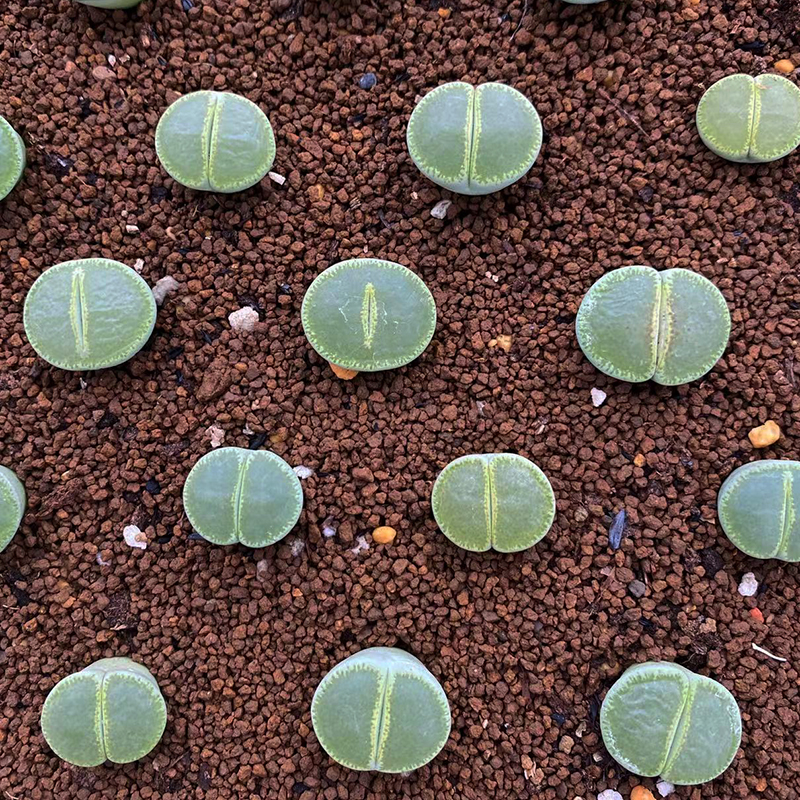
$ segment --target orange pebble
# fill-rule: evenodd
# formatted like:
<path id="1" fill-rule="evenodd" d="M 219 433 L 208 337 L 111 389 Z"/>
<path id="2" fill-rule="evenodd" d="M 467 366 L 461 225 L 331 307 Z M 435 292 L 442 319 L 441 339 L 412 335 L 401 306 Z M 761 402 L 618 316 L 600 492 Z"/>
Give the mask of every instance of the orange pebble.
<path id="1" fill-rule="evenodd" d="M 631 795 L 631 800 L 655 800 L 654 796 L 651 791 L 640 785 L 633 788 Z"/>
<path id="2" fill-rule="evenodd" d="M 784 74 L 791 74 L 795 70 L 795 66 L 791 60 L 787 59 L 782 59 L 774 64 L 774 68 L 778 71 Z"/>
<path id="3" fill-rule="evenodd" d="M 762 425 L 755 428 L 749 432 L 748 437 L 755 448 L 762 448 L 767 447 L 777 442 L 781 435 L 780 427 L 773 420 L 769 420 Z"/>
<path id="4" fill-rule="evenodd" d="M 752 618 L 761 623 L 764 623 L 764 618 L 763 614 L 760 609 L 756 608 L 750 609 L 750 614 Z"/>
<path id="5" fill-rule="evenodd" d="M 439 7 L 438 12 L 439 16 L 443 19 L 448 19 L 452 13 L 450 8 Z"/>
<path id="6" fill-rule="evenodd" d="M 374 529 L 372 536 L 374 541 L 380 544 L 390 544 L 395 539 L 397 531 L 394 528 L 386 526 L 382 526 Z"/>
<path id="7" fill-rule="evenodd" d="M 348 369 L 335 365 L 331 363 L 330 366 L 335 375 L 341 379 L 346 380 L 351 380 L 359 374 L 358 371 Z"/>

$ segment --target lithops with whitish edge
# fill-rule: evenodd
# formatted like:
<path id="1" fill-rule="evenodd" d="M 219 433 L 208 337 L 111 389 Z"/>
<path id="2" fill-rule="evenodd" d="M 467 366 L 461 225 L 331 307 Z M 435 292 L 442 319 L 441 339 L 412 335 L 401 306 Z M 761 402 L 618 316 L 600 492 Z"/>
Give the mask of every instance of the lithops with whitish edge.
<path id="1" fill-rule="evenodd" d="M 365 258 L 341 262 L 326 269 L 312 282 L 303 299 L 301 317 L 305 334 L 313 348 L 329 362 L 343 368 L 363 372 L 372 372 L 404 366 L 421 354 L 430 342 L 436 326 L 436 308 L 432 295 L 422 280 L 407 268 L 394 262 Z"/>
<path id="2" fill-rule="evenodd" d="M 0 200 L 4 199 L 12 190 L 20 180 L 26 164 L 26 152 L 24 143 L 21 137 L 4 117 L 0 116 Z"/>
<path id="3" fill-rule="evenodd" d="M 698 274 L 684 269 L 668 269 L 660 272 L 650 267 L 637 265 L 613 270 L 602 277 L 589 289 L 580 306 L 576 320 L 577 337 L 581 349 L 592 364 L 607 375 L 630 382 L 642 382 L 650 379 L 662 385 L 679 385 L 698 379 L 710 370 L 722 355 L 727 345 L 730 329 L 730 314 L 722 293 L 709 280 Z"/>
<path id="4" fill-rule="evenodd" d="M 276 151 L 273 130 L 267 117 L 257 105 L 244 97 L 231 93 L 211 91 L 198 91 L 180 97 L 165 110 L 156 129 L 156 152 L 164 168 L 174 179 L 188 188 L 223 193 L 231 193 L 244 190 L 256 184 L 266 175 L 273 163 Z"/>
<path id="5" fill-rule="evenodd" d="M 390 773 L 408 772 L 427 764 L 441 751 L 449 736 L 451 721 L 449 704 L 444 691 L 430 671 L 414 656 L 395 648 L 373 647 L 352 655 L 331 669 L 315 690 L 311 711 L 314 731 L 323 749 L 338 763 L 355 770 L 372 770 Z"/>
<path id="6" fill-rule="evenodd" d="M 552 525 L 555 514 L 555 496 L 549 481 L 539 467 L 519 454 L 502 454 L 469 455 L 458 458 L 447 465 L 437 478 L 432 491 L 432 508 L 435 519 L 442 532 L 456 545 L 470 551 L 481 552 L 491 549 L 506 553 L 521 551 L 533 546 L 544 537 Z"/>
<path id="7" fill-rule="evenodd" d="M 723 484 L 719 492 L 717 504 L 720 523 L 727 536 L 736 547 L 751 556 L 763 559 L 773 558 L 790 562 L 800 562 L 800 462 L 788 460 L 764 460 L 747 463 L 733 471 Z"/>
<path id="8" fill-rule="evenodd" d="M 15 473 L 7 467 L 0 465 L 0 553 L 6 548 L 16 533 L 24 515 L 26 504 L 26 495 L 24 486 Z"/>
<path id="9" fill-rule="evenodd" d="M 649 662 L 629 667 L 609 690 L 602 704 L 600 718 L 602 735 L 606 747 L 614 759 L 626 769 L 640 776 L 658 777 L 677 785 L 693 785 L 712 780 L 726 770 L 736 754 L 741 738 L 741 716 L 736 700 L 726 688 L 713 679 L 696 674 L 676 664 L 664 662 Z"/>
<path id="10" fill-rule="evenodd" d="M 777 160 L 792 152 L 800 143 L 800 89 L 790 80 L 780 75 L 766 74 L 755 76 L 735 74 L 721 79 L 707 89 L 697 107 L 696 122 L 702 141 L 714 153 L 728 160 L 743 163 L 759 163 Z"/>
<path id="11" fill-rule="evenodd" d="M 79 767 L 96 767 L 106 762 L 127 763 L 141 759 L 158 744 L 165 729 L 167 714 L 166 705 L 155 679 L 145 667 L 127 658 L 116 657 L 99 660 L 80 671 L 63 678 L 47 696 L 41 713 L 41 726 L 47 744 L 62 759 Z"/>
<path id="12" fill-rule="evenodd" d="M 540 118 L 533 104 L 520 92 L 502 83 L 488 83 L 475 87 L 465 82 L 452 82 L 440 86 L 427 93 L 414 108 L 407 127 L 407 145 L 413 161 L 423 174 L 437 184 L 452 191 L 467 195 L 482 195 L 497 191 L 516 182 L 531 168 L 540 150 L 543 134 Z"/>
<path id="13" fill-rule="evenodd" d="M 119 262 L 99 257 L 59 263 L 43 272 L 31 287 L 25 299 L 23 319 L 26 334 L 32 346 L 41 357 L 54 366 L 69 370 L 87 370 L 111 367 L 127 361 L 145 345 L 155 326 L 157 309 L 150 287 L 134 270 Z"/>
<path id="14" fill-rule="evenodd" d="M 183 506 L 190 523 L 201 536 L 214 544 L 225 545 L 240 543 L 252 548 L 264 547 L 279 541 L 294 527 L 302 510 L 303 496 L 300 481 L 292 469 L 280 456 L 268 451 L 255 451 L 234 447 L 227 447 L 212 451 L 200 458 L 188 475 L 183 490 Z"/>
<path id="15" fill-rule="evenodd" d="M 143 0 L 76 0 L 81 4 L 102 9 L 110 10 L 125 9 L 131 8 L 139 4 Z"/>

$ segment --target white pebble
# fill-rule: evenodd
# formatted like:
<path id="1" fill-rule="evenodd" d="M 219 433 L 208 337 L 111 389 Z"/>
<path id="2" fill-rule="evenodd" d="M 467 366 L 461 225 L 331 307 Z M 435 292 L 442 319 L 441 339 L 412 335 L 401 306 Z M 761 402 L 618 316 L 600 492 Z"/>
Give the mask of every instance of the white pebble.
<path id="1" fill-rule="evenodd" d="M 139 258 L 134 262 L 133 267 L 137 273 L 141 273 L 145 263 L 143 259 Z"/>
<path id="2" fill-rule="evenodd" d="M 162 305 L 167 296 L 177 290 L 180 285 L 172 276 L 165 276 L 157 281 L 156 285 L 152 289 L 152 293 L 158 306 Z"/>
<path id="3" fill-rule="evenodd" d="M 216 425 L 213 425 L 207 428 L 205 433 L 210 437 L 210 443 L 212 448 L 217 448 L 222 444 L 225 438 L 225 431 Z"/>
<path id="4" fill-rule="evenodd" d="M 675 791 L 675 786 L 669 782 L 662 779 L 657 782 L 656 787 L 661 797 L 667 797 Z"/>
<path id="5" fill-rule="evenodd" d="M 350 550 L 352 553 L 357 554 L 363 550 L 368 550 L 369 546 L 364 536 L 359 536 L 356 541 L 356 546 Z"/>
<path id="6" fill-rule="evenodd" d="M 592 403 L 594 407 L 598 407 L 602 405 L 607 398 L 607 394 L 603 391 L 597 388 L 592 388 L 591 393 Z"/>
<path id="7" fill-rule="evenodd" d="M 126 231 L 129 235 L 130 234 L 138 233 L 140 229 L 137 225 L 133 224 L 126 224 Z"/>
<path id="8" fill-rule="evenodd" d="M 303 465 L 300 465 L 293 468 L 294 472 L 300 480 L 306 479 L 314 475 L 314 471 L 310 468 Z"/>
<path id="9" fill-rule="evenodd" d="M 278 173 L 269 171 L 268 175 L 271 180 L 279 185 L 285 184 L 286 178 Z"/>
<path id="10" fill-rule="evenodd" d="M 298 538 L 293 541 L 291 545 L 291 552 L 293 557 L 298 557 L 303 550 L 305 546 L 304 541 Z"/>
<path id="11" fill-rule="evenodd" d="M 759 585 L 755 575 L 751 572 L 744 574 L 739 585 L 738 590 L 739 594 L 744 597 L 751 597 L 755 595 Z"/>
<path id="12" fill-rule="evenodd" d="M 330 538 L 336 535 L 338 525 L 336 521 L 333 517 L 327 517 L 323 523 L 322 529 L 322 533 L 325 538 Z"/>
<path id="13" fill-rule="evenodd" d="M 125 541 L 129 546 L 143 550 L 147 548 L 147 539 L 145 534 L 135 525 L 128 525 L 123 530 L 123 536 Z"/>
<path id="14" fill-rule="evenodd" d="M 608 789 L 602 792 L 598 795 L 597 800 L 623 800 L 622 795 L 618 792 L 614 790 Z"/>
<path id="15" fill-rule="evenodd" d="M 434 206 L 430 213 L 432 217 L 440 220 L 445 219 L 448 209 L 452 205 L 452 201 L 448 200 L 442 200 Z"/>
<path id="16" fill-rule="evenodd" d="M 250 306 L 247 306 L 229 314 L 228 319 L 232 329 L 248 332 L 252 331 L 259 320 L 258 312 Z"/>

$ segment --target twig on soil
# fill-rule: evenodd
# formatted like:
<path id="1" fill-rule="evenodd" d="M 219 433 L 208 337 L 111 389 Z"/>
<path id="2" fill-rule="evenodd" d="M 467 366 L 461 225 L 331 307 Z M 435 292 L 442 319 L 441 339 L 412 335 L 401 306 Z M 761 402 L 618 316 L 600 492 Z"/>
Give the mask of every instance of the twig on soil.
<path id="1" fill-rule="evenodd" d="M 652 136 L 646 132 L 635 118 L 621 106 L 606 92 L 602 89 L 598 88 L 598 92 L 601 97 L 612 104 L 623 117 L 636 127 L 636 129 L 646 137 L 652 140 Z"/>
<path id="2" fill-rule="evenodd" d="M 752 642 L 752 648 L 757 651 L 777 661 L 782 662 L 787 662 L 787 659 L 773 654 L 756 644 Z"/>
<path id="3" fill-rule="evenodd" d="M 528 12 L 528 0 L 524 0 L 522 12 L 521 16 L 516 27 L 509 40 L 509 42 L 512 42 L 519 31 Z"/>

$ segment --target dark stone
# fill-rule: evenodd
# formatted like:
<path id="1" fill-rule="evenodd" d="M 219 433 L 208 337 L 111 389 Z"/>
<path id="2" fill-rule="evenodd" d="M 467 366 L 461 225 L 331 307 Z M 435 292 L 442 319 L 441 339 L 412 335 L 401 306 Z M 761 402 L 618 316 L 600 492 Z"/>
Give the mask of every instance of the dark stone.
<path id="1" fill-rule="evenodd" d="M 359 80 L 359 84 L 360 88 L 367 90 L 371 89 L 375 86 L 377 82 L 377 76 L 373 73 L 369 72 L 364 74 Z"/>

